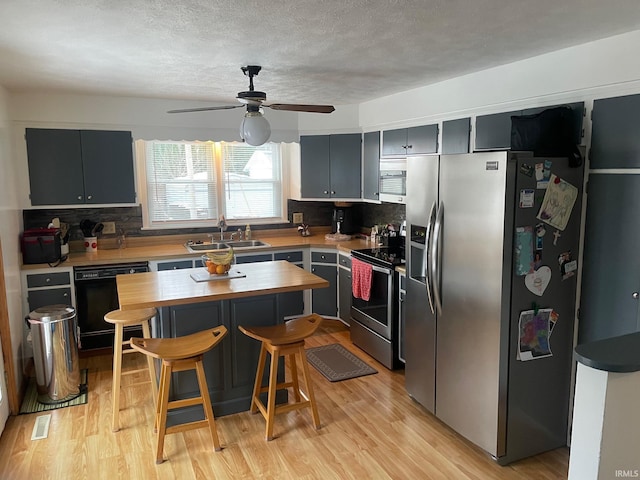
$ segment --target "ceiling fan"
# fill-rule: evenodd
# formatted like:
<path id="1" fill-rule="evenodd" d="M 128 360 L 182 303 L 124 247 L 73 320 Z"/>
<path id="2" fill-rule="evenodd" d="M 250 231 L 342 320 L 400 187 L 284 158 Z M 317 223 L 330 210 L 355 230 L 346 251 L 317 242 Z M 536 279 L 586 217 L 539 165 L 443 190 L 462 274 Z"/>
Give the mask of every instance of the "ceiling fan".
<path id="1" fill-rule="evenodd" d="M 233 109 L 245 106 L 247 110 L 240 128 L 240 135 L 243 141 L 251 145 L 261 145 L 267 141 L 271 132 L 269 123 L 260 111 L 263 106 L 275 110 L 317 113 L 332 113 L 335 109 L 332 105 L 283 104 L 278 103 L 272 104 L 266 103 L 266 93 L 254 89 L 253 79 L 261 70 L 261 66 L 250 65 L 241 67 L 244 74 L 249 77 L 249 91 L 238 92 L 236 98 L 240 103 L 236 105 L 229 105 L 171 110 L 166 113 L 182 113 Z"/>

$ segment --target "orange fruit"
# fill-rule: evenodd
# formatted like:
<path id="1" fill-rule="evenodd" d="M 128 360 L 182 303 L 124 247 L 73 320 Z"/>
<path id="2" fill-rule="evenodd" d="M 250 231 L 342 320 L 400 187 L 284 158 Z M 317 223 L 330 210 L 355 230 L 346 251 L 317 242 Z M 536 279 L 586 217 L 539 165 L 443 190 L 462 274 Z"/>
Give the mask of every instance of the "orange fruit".
<path id="1" fill-rule="evenodd" d="M 207 262 L 207 269 L 209 274 L 215 274 L 216 272 L 216 265 L 212 262 Z"/>
<path id="2" fill-rule="evenodd" d="M 226 272 L 225 267 L 224 265 L 217 265 L 216 268 L 216 273 L 219 274 L 224 274 Z"/>

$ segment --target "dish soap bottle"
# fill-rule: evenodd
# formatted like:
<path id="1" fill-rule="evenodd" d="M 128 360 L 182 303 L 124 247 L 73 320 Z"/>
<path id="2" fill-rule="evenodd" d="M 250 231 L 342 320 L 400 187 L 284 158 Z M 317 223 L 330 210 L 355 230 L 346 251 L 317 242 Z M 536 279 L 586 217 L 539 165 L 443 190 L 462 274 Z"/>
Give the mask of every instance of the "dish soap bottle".
<path id="1" fill-rule="evenodd" d="M 251 240 L 251 229 L 249 224 L 247 224 L 245 230 L 245 240 Z"/>

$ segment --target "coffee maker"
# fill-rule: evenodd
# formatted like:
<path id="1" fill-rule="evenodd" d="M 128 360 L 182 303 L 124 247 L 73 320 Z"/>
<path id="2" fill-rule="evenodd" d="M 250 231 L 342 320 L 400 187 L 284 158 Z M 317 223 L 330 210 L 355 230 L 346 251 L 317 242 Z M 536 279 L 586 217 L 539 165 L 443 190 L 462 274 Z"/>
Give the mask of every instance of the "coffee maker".
<path id="1" fill-rule="evenodd" d="M 340 233 L 348 235 L 355 233 L 355 229 L 352 212 L 351 208 L 337 208 L 333 210 L 332 223 L 332 233 Z"/>

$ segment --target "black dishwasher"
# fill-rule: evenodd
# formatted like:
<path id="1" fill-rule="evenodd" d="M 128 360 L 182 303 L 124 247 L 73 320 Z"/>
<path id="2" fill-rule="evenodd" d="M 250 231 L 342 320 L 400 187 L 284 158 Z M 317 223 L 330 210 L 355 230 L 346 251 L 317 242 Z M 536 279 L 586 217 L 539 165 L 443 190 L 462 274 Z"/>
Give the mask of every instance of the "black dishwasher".
<path id="1" fill-rule="evenodd" d="M 116 276 L 122 274 L 129 274 L 149 272 L 148 262 L 129 263 L 108 265 L 95 265 L 83 267 L 74 267 L 77 320 L 80 331 L 80 350 L 88 350 L 113 347 L 114 326 L 104 321 L 104 314 L 119 308 L 119 304 L 116 283 Z M 125 339 L 135 336 L 142 336 L 141 327 L 125 327 L 124 332 Z"/>

